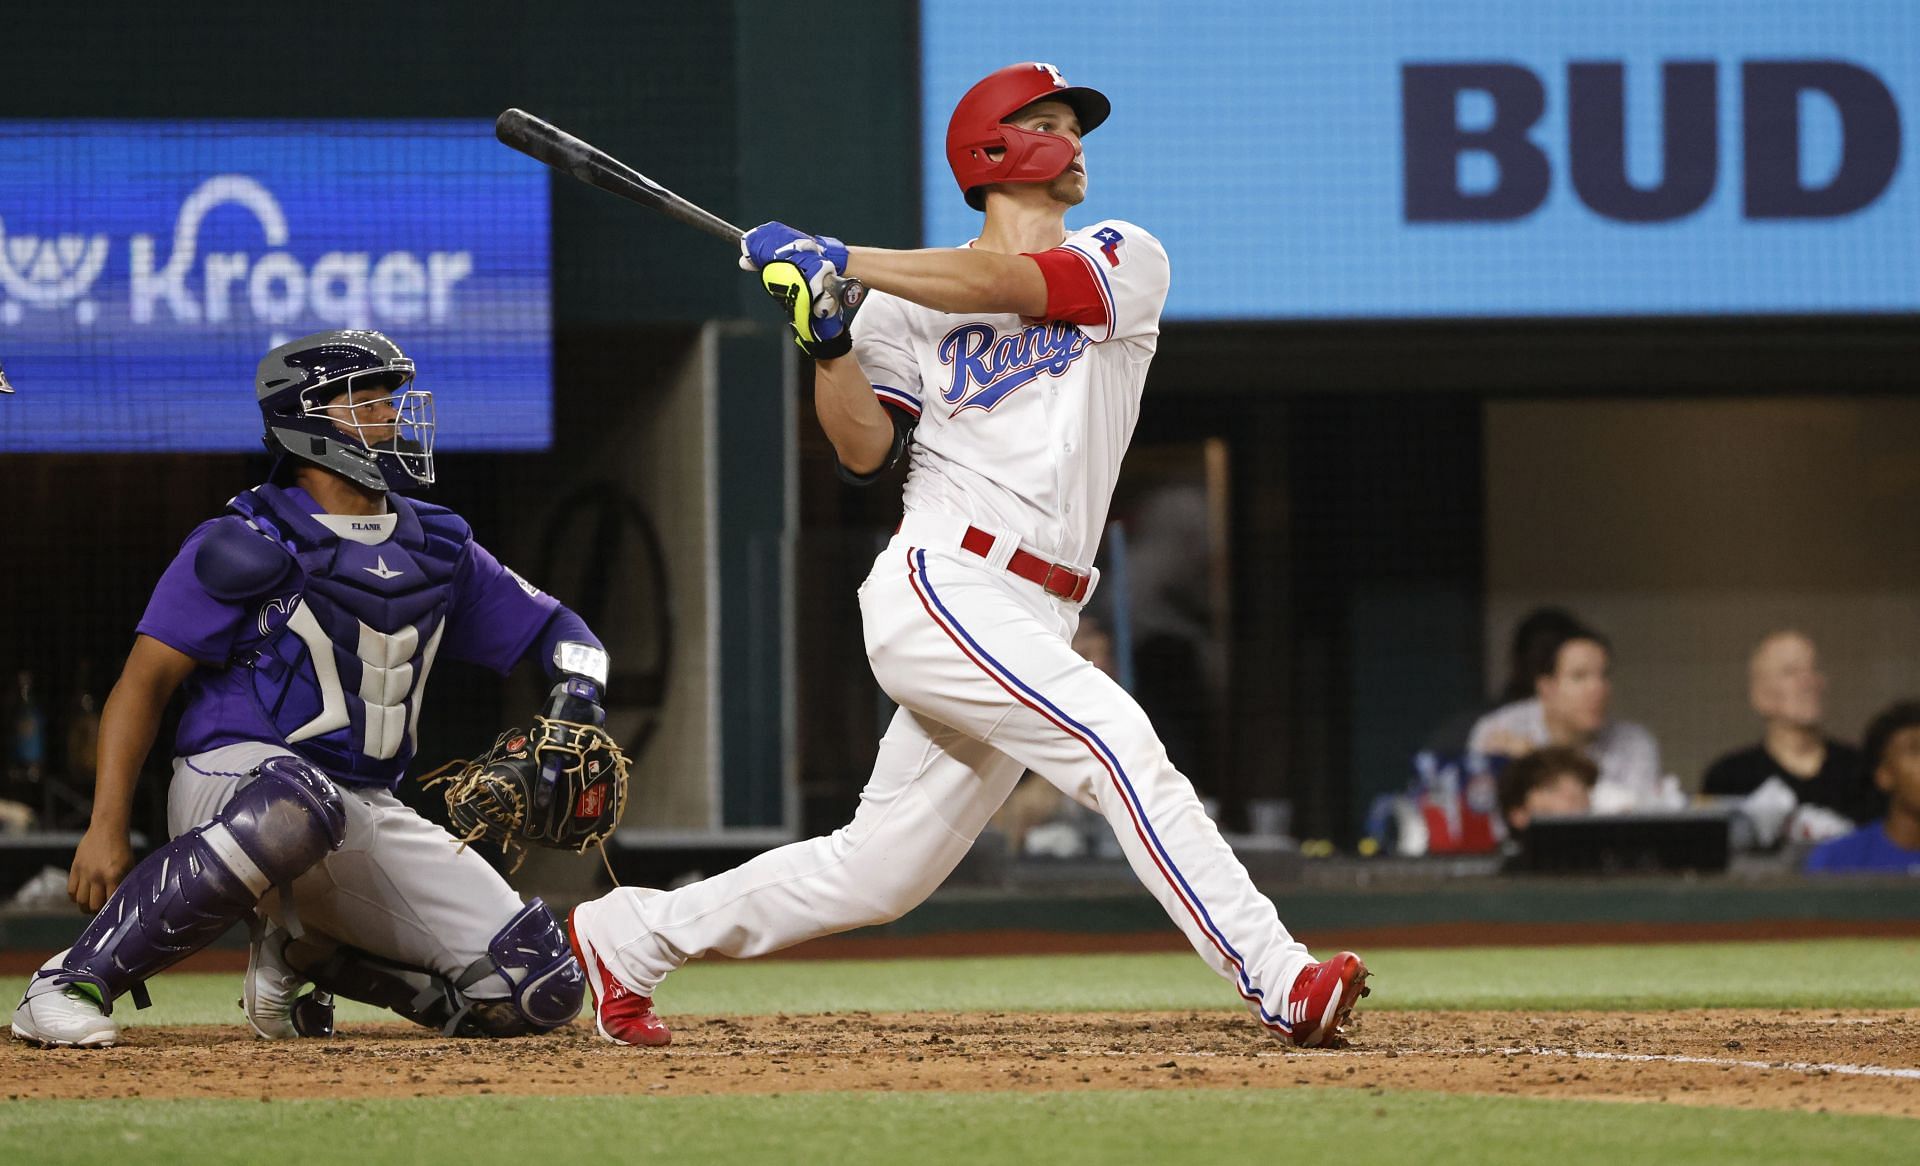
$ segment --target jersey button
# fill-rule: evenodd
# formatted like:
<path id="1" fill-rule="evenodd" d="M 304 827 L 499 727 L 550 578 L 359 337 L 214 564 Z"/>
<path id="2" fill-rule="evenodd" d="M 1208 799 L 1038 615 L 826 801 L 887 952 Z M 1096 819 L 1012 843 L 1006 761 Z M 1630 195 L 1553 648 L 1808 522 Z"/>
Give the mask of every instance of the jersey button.
<path id="1" fill-rule="evenodd" d="M 1072 454 L 1074 450 L 1073 444 L 1070 442 L 1064 444 L 1063 448 L 1065 453 Z"/>

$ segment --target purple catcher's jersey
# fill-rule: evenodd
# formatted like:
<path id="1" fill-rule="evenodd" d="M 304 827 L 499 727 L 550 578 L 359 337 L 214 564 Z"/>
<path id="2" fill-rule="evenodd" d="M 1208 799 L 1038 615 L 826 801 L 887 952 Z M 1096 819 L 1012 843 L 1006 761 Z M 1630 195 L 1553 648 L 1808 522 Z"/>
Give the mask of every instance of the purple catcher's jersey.
<path id="1" fill-rule="evenodd" d="M 441 656 L 477 663 L 504 674 L 525 654 L 559 604 L 520 579 L 473 539 L 466 522 L 444 508 L 391 496 L 385 539 L 370 544 L 342 537 L 314 516 L 322 511 L 304 491 L 267 485 L 242 493 L 230 505 L 231 513 L 195 528 L 158 583 L 137 630 L 197 660 L 175 750 L 185 756 L 244 741 L 280 741 L 346 784 L 394 787 L 413 756 L 420 705 L 429 672 Z M 236 597 L 195 567 L 207 543 L 258 538 L 280 547 L 290 561 L 280 579 Z"/>

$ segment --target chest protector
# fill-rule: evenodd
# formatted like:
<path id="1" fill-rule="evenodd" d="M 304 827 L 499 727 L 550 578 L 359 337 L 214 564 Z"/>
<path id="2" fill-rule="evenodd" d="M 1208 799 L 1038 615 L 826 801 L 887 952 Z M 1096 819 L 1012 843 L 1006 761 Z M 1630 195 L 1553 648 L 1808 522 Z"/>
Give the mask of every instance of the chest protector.
<path id="1" fill-rule="evenodd" d="M 338 537 L 275 486 L 265 485 L 243 492 L 230 503 L 230 510 L 291 554 L 296 570 L 281 587 L 298 593 L 286 622 L 235 665 L 248 671 L 253 694 L 269 722 L 290 746 L 337 778 L 353 784 L 390 785 L 400 780 L 414 753 L 421 697 L 443 635 L 453 596 L 453 578 L 471 533 L 465 521 L 443 508 L 388 495 L 397 517 L 390 537 L 374 546 Z"/>

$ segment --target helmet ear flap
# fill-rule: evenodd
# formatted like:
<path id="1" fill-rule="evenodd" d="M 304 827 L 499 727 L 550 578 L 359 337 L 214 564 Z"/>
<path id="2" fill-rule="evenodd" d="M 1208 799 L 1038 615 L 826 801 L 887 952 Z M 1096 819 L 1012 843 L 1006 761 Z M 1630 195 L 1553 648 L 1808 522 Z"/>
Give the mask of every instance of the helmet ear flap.
<path id="1" fill-rule="evenodd" d="M 1062 173 L 1072 164 L 1076 151 L 1072 141 L 1060 135 L 1036 132 L 1003 123 L 999 128 L 1002 141 L 1006 143 L 1006 151 L 1001 160 L 999 181 L 1047 181 Z"/>
<path id="2" fill-rule="evenodd" d="M 1072 163 L 1076 152 L 1072 141 L 1062 136 L 1026 130 L 1003 123 L 996 128 L 1002 154 L 996 161 L 989 156 L 990 145 L 978 144 L 968 149 L 978 168 L 977 185 L 965 190 L 966 201 L 977 210 L 984 209 L 985 187 L 1005 182 L 1047 182 L 1065 172 Z"/>

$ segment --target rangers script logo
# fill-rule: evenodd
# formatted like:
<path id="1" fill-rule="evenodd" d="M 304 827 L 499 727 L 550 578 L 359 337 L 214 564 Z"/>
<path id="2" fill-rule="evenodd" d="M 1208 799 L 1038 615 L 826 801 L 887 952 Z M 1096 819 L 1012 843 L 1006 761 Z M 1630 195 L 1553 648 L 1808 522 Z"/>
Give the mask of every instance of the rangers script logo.
<path id="1" fill-rule="evenodd" d="M 992 324 L 972 323 L 956 327 L 939 342 L 938 353 L 942 364 L 953 368 L 950 386 L 941 394 L 943 400 L 953 407 L 950 416 L 972 407 L 990 411 L 1011 394 L 1043 374 L 1060 376 L 1092 345 L 1075 325 L 1058 320 L 1030 325 L 1017 334 L 1002 336 Z"/>

